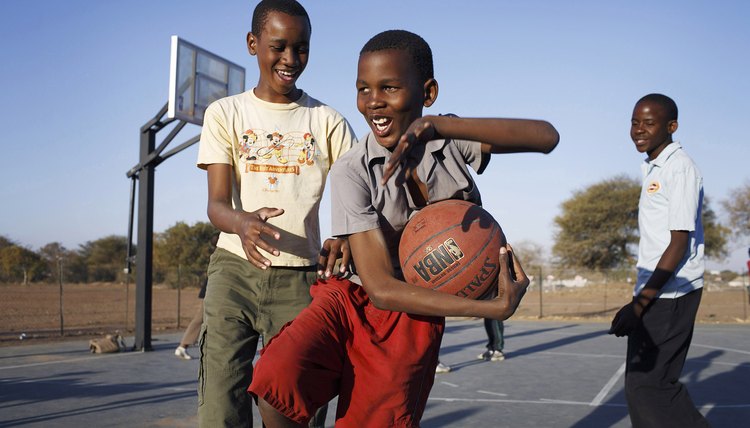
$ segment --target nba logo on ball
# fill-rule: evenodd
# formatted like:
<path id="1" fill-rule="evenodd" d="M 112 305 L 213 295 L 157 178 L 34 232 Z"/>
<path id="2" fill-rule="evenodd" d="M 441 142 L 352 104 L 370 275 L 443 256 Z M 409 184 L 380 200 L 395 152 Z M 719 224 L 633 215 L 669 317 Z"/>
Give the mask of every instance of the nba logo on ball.
<path id="1" fill-rule="evenodd" d="M 457 261 L 463 258 L 463 253 L 458 245 L 453 238 L 449 238 L 442 244 L 438 248 L 433 250 L 432 247 L 426 247 L 427 254 L 417 264 L 412 267 L 421 278 L 426 282 L 433 282 L 432 280 L 451 270 L 450 268 L 457 266 Z"/>
<path id="2" fill-rule="evenodd" d="M 468 298 L 477 299 L 487 295 L 495 283 L 499 270 L 498 256 L 500 247 L 504 240 L 500 227 L 489 213 L 477 205 L 466 201 L 456 200 L 446 200 L 429 205 L 415 214 L 404 229 L 399 246 L 399 254 L 402 270 L 407 283 Z"/>

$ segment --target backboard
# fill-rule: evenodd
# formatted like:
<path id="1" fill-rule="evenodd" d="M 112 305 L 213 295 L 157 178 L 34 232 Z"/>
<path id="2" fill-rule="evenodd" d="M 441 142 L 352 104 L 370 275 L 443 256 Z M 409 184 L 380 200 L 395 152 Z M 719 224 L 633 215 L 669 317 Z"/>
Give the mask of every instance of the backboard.
<path id="1" fill-rule="evenodd" d="M 203 117 L 206 107 L 212 102 L 218 99 L 243 92 L 245 87 L 245 69 L 238 65 L 182 39 L 173 34 L 171 42 L 169 94 L 167 117 L 186 121 L 200 126 L 203 122 Z"/>

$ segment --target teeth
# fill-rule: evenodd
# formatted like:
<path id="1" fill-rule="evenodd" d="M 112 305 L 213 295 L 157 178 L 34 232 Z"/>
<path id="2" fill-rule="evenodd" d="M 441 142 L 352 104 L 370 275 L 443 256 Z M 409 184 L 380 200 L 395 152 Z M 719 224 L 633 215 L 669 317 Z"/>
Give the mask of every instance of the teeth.
<path id="1" fill-rule="evenodd" d="M 371 120 L 375 127 L 379 132 L 381 132 L 387 129 L 387 128 L 390 123 L 390 119 L 386 118 L 374 118 Z"/>

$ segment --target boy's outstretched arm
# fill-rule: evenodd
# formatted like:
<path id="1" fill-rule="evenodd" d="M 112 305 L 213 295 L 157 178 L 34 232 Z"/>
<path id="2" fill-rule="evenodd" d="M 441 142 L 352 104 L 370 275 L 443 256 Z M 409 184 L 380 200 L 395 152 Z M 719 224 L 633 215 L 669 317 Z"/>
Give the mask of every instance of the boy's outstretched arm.
<path id="1" fill-rule="evenodd" d="M 262 208 L 254 212 L 247 212 L 240 210 L 235 210 L 232 206 L 232 188 L 231 183 L 233 171 L 231 165 L 225 164 L 209 164 L 207 168 L 208 182 L 208 205 L 207 210 L 208 216 L 213 225 L 223 232 L 236 234 L 240 237 L 247 259 L 257 267 L 263 269 L 271 265 L 271 261 L 266 258 L 258 251 L 257 246 L 274 255 L 278 255 L 279 251 L 264 240 L 262 234 L 277 240 L 281 237 L 279 233 L 273 226 L 266 223 L 266 219 L 283 214 L 283 209 L 273 208 Z"/>
<path id="2" fill-rule="evenodd" d="M 467 140 L 481 142 L 483 153 L 513 153 L 530 152 L 549 153 L 555 148 L 559 141 L 559 135 L 556 129 L 548 122 L 540 120 L 524 119 L 482 118 L 463 118 L 450 115 L 445 116 L 425 116 L 415 120 L 400 139 L 385 168 L 382 183 L 384 183 L 392 176 L 399 164 L 405 164 L 405 173 L 420 161 L 416 159 L 409 159 L 408 155 L 412 147 L 436 139 L 446 138 Z"/>
<path id="3" fill-rule="evenodd" d="M 524 294 L 529 281 L 521 265 L 508 249 L 503 246 L 500 256 L 500 272 L 498 276 L 498 297 L 491 300 L 472 300 L 415 286 L 399 280 L 393 276 L 393 270 L 384 237 L 378 228 L 364 232 L 356 233 L 349 236 L 349 243 L 362 285 L 375 306 L 381 309 L 431 316 L 471 316 L 503 320 L 508 318 L 514 313 Z M 516 275 L 512 277 L 510 270 L 511 262 Z"/>

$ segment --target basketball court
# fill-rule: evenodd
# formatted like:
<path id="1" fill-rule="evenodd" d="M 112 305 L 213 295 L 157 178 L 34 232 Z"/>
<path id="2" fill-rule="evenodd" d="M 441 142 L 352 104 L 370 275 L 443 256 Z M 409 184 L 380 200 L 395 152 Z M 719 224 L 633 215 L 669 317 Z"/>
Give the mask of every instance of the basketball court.
<path id="1" fill-rule="evenodd" d="M 423 427 L 503 426 L 512 427 L 630 427 L 623 391 L 625 339 L 606 335 L 608 324 L 565 321 L 506 321 L 506 361 L 486 362 L 475 359 L 483 350 L 486 339 L 482 320 L 448 320 L 440 359 L 454 368 L 451 373 L 437 375 L 422 423 Z M 74 427 L 82 426 L 196 427 L 198 360 L 182 361 L 173 355 L 180 334 L 154 336 L 152 352 L 130 352 L 111 354 L 91 354 L 85 341 L 0 348 L 0 427 Z M 744 427 L 750 419 L 750 333 L 745 325 L 698 325 L 682 378 L 698 407 L 714 427 Z M 333 427 L 335 408 L 332 404 L 326 426 Z M 130 346 L 135 338 L 127 337 L 126 341 Z M 261 427 L 256 415 L 255 427 Z"/>

